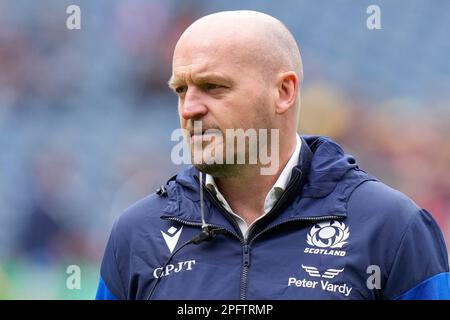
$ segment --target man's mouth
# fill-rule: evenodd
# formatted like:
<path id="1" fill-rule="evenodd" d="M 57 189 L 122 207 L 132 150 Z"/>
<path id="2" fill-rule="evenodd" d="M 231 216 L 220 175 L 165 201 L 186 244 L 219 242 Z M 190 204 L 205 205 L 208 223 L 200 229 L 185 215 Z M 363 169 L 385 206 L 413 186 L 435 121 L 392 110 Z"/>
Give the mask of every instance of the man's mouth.
<path id="1" fill-rule="evenodd" d="M 190 131 L 190 135 L 191 137 L 196 136 L 201 136 L 205 134 L 206 130 L 201 131 L 203 132 L 198 132 Z"/>

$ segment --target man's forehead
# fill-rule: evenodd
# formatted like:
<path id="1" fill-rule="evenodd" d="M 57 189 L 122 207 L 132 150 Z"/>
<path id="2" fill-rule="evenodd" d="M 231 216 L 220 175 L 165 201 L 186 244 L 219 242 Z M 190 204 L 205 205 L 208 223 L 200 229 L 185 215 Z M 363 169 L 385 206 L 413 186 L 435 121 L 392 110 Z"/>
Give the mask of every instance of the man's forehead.
<path id="1" fill-rule="evenodd" d="M 230 38 L 220 41 L 218 39 L 210 40 L 205 39 L 190 42 L 185 38 L 176 46 L 173 58 L 172 82 L 176 81 L 179 82 L 191 78 L 207 76 L 213 75 L 235 79 L 238 75 L 242 75 L 242 70 L 246 70 L 246 74 L 252 72 L 256 67 L 258 57 L 256 56 L 259 52 L 255 48 L 254 44 L 249 39 L 245 44 L 240 40 Z"/>
<path id="2" fill-rule="evenodd" d="M 231 77 L 232 73 L 230 66 L 226 67 L 223 63 L 212 63 L 203 62 L 199 63 L 187 64 L 177 66 L 174 63 L 173 69 L 172 76 L 169 82 L 180 81 L 186 81 L 187 79 L 191 79 L 195 81 L 196 79 L 217 78 L 222 78 L 227 79 Z"/>
<path id="3" fill-rule="evenodd" d="M 173 69 L 173 74 L 178 76 L 182 76 L 186 74 L 200 74 L 208 72 L 210 72 L 215 69 L 214 68 L 214 64 L 206 62 L 192 63 L 176 64 L 175 60 L 174 62 Z"/>
<path id="4" fill-rule="evenodd" d="M 208 36 L 203 38 L 184 37 L 178 42 L 173 55 L 173 69 L 182 69 L 188 67 L 194 67 L 199 69 L 194 72 L 200 72 L 204 69 L 226 66 L 226 68 L 237 63 L 240 64 L 249 59 L 257 46 L 252 40 L 248 39 L 244 42 L 242 36 L 238 37 L 229 37 L 225 38 L 217 36 L 217 37 Z"/>

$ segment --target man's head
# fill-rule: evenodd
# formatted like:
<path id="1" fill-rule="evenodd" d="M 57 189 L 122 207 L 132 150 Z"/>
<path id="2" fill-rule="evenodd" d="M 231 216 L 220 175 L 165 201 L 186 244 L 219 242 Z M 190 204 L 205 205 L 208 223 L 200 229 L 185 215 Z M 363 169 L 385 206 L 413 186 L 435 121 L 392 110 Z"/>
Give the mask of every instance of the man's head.
<path id="1" fill-rule="evenodd" d="M 193 134 L 194 121 L 201 121 L 203 131 L 210 129 L 218 129 L 225 136 L 226 129 L 279 129 L 280 142 L 295 137 L 299 107 L 299 87 L 303 74 L 301 58 L 295 39 L 282 23 L 269 15 L 252 11 L 228 11 L 208 15 L 196 21 L 182 34 L 175 48 L 173 59 L 173 70 L 169 85 L 179 96 L 179 110 L 181 127 Z M 228 165 L 211 165 L 201 164 L 196 166 L 201 170 L 216 176 L 227 176 L 236 174 L 236 166 Z M 223 147 L 216 140 L 206 135 L 191 136 L 191 141 L 200 140 L 203 146 L 214 143 L 217 148 Z"/>

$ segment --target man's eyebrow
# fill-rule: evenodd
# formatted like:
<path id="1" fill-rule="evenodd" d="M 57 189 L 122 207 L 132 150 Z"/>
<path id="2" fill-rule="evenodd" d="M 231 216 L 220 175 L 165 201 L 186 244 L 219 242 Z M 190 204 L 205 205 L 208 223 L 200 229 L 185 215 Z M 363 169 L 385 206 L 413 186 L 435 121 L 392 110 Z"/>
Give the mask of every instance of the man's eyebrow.
<path id="1" fill-rule="evenodd" d="M 192 76 L 192 77 L 194 81 L 202 83 L 206 82 L 215 81 L 231 83 L 232 82 L 230 78 L 225 75 L 221 73 L 213 72 L 207 72 L 209 73 L 204 72 L 206 73 L 202 73 L 195 75 Z"/>
<path id="2" fill-rule="evenodd" d="M 169 88 L 174 89 L 178 86 L 183 83 L 183 81 L 173 76 L 172 75 L 168 81 L 168 84 Z"/>
<path id="3" fill-rule="evenodd" d="M 225 75 L 218 73 L 209 72 L 207 73 L 203 73 L 197 74 L 192 75 L 192 79 L 196 82 L 199 83 L 203 83 L 211 81 L 215 81 L 224 82 L 229 84 L 233 83 L 231 79 Z M 174 89 L 178 86 L 186 84 L 185 83 L 185 81 L 175 76 L 171 76 L 171 77 L 168 81 L 168 86 L 173 89 Z"/>

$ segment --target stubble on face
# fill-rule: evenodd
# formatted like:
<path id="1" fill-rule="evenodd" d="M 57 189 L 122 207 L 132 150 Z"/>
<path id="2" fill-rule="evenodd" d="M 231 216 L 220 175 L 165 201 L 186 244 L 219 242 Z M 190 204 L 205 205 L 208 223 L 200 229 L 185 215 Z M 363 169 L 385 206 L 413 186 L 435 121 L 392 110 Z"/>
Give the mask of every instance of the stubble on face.
<path id="1" fill-rule="evenodd" d="M 270 146 L 263 143 L 259 138 L 259 129 L 266 129 L 267 136 L 266 141 L 270 143 L 270 129 L 273 128 L 269 112 L 268 99 L 261 89 L 261 94 L 249 100 L 244 98 L 240 105 L 244 108 L 251 108 L 253 117 L 250 119 L 238 119 L 237 124 L 230 128 L 220 129 L 217 124 L 202 125 L 202 131 L 213 130 L 213 134 L 207 134 L 202 137 L 193 137 L 189 136 L 187 141 L 191 148 L 191 159 L 193 164 L 197 169 L 214 177 L 220 177 L 225 178 L 234 177 L 251 168 L 259 168 L 260 164 L 258 154 L 259 148 L 267 148 Z M 194 131 L 194 121 L 188 120 L 186 123 L 186 128 L 190 133 Z M 250 142 L 250 138 L 247 136 L 248 130 L 255 132 L 256 141 Z M 236 137 L 239 134 L 244 134 L 242 138 L 245 148 L 241 148 Z M 230 149 L 232 156 L 227 156 Z M 201 143 L 197 140 L 196 144 L 195 139 L 201 139 Z M 243 164 L 240 159 L 245 159 Z"/>

